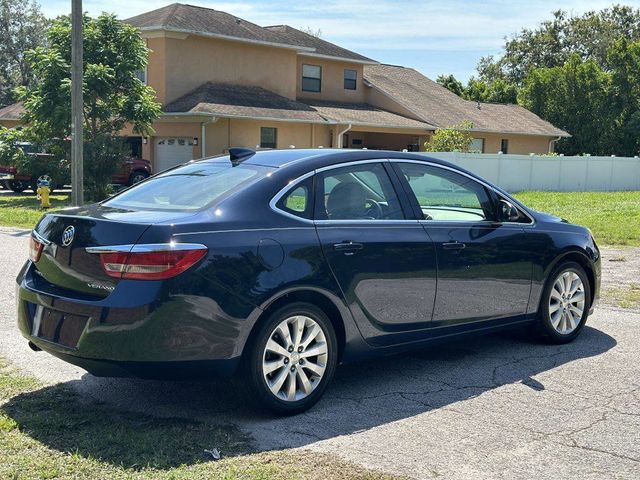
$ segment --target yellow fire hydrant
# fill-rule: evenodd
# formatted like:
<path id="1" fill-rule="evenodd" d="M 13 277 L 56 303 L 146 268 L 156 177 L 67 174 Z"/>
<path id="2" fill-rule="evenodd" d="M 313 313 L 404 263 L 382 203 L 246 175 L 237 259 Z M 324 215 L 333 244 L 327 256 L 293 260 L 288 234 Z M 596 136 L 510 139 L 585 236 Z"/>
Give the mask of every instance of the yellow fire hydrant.
<path id="1" fill-rule="evenodd" d="M 46 180 L 38 181 L 37 197 L 40 201 L 40 205 L 42 209 L 47 209 L 51 207 L 49 196 L 50 196 L 50 191 L 49 182 Z"/>

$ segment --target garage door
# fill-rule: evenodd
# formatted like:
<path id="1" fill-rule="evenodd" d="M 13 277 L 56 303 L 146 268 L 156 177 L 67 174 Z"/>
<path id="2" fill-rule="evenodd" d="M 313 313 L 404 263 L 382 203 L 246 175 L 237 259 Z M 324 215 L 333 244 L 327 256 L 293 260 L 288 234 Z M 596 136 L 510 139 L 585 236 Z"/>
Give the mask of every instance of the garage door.
<path id="1" fill-rule="evenodd" d="M 193 159 L 193 138 L 171 137 L 165 138 L 157 138 L 155 145 L 155 160 L 154 171 L 159 172 L 180 164 L 187 162 Z"/>

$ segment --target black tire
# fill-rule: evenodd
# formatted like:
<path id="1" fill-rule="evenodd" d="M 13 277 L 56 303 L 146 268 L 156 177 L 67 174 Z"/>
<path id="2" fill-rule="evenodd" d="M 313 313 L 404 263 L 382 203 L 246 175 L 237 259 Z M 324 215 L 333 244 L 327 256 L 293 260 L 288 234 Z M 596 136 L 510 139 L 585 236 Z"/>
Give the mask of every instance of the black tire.
<path id="1" fill-rule="evenodd" d="M 9 182 L 8 180 L 8 185 L 9 189 L 16 193 L 21 193 L 29 187 L 28 183 L 17 180 L 10 180 Z"/>
<path id="2" fill-rule="evenodd" d="M 142 181 L 146 179 L 149 175 L 147 172 L 141 171 L 134 171 L 130 176 L 127 185 L 131 186 Z"/>
<path id="3" fill-rule="evenodd" d="M 307 410 L 319 401 L 335 372 L 338 354 L 338 343 L 332 323 L 323 311 L 312 304 L 297 302 L 285 306 L 272 313 L 265 322 L 261 324 L 252 342 L 248 345 L 244 360 L 245 362 L 244 373 L 246 377 L 249 397 L 256 406 L 261 409 L 266 409 L 282 415 L 293 415 Z M 288 401 L 280 398 L 273 394 L 269 388 L 263 375 L 262 365 L 266 345 L 278 325 L 286 319 L 298 315 L 303 315 L 310 318 L 316 322 L 324 334 L 328 349 L 326 367 L 323 375 L 314 388 L 306 397 L 295 401 Z"/>
<path id="4" fill-rule="evenodd" d="M 589 313 L 591 302 L 591 291 L 589 281 L 586 273 L 583 267 L 579 263 L 568 261 L 570 262 L 563 262 L 555 268 L 549 276 L 541 297 L 536 326 L 536 330 L 538 334 L 544 341 L 554 344 L 564 344 L 573 341 L 580 333 L 586 323 Z M 549 309 L 551 293 L 555 283 L 564 272 L 573 272 L 579 277 L 583 285 L 585 301 L 582 315 L 575 329 L 570 332 L 565 334 L 558 332 L 552 323 Z"/>

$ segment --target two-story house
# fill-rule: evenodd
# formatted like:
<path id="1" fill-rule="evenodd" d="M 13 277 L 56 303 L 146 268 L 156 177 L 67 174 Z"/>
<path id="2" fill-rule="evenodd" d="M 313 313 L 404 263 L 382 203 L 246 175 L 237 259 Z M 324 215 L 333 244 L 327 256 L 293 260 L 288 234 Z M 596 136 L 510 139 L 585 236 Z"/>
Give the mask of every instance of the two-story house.
<path id="1" fill-rule="evenodd" d="M 525 153 L 545 153 L 553 149 L 553 141 L 568 134 L 517 105 L 478 104 L 464 100 L 410 68 L 386 65 L 286 25 L 262 27 L 221 11 L 182 4 L 174 4 L 124 20 L 138 28 L 151 51 L 144 79 L 156 91 L 164 113 L 154 126 L 155 134 L 149 138 L 130 138 L 130 143 L 152 162 L 156 171 L 195 158 L 222 153 L 233 145 L 256 148 L 319 148 L 338 147 L 402 150 L 420 150 L 435 130 L 467 120 L 473 122 L 474 148 L 482 152 Z M 0 122 L 12 127 L 19 117 L 19 104 L 0 109 Z"/>

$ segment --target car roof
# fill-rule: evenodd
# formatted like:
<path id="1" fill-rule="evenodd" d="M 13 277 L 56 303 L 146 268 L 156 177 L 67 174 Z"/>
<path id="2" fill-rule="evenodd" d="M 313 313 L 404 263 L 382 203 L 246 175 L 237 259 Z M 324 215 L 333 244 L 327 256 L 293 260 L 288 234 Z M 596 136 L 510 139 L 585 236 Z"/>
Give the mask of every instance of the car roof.
<path id="1" fill-rule="evenodd" d="M 322 165 L 330 165 L 353 161 L 369 159 L 409 159 L 427 161 L 449 166 L 448 162 L 433 158 L 423 154 L 404 152 L 379 150 L 351 149 L 286 149 L 281 150 L 269 150 L 259 151 L 240 162 L 247 165 L 256 165 L 274 168 L 281 168 L 291 166 L 310 166 L 317 168 Z M 211 160 L 222 161 L 230 159 L 229 155 L 223 155 L 202 160 Z"/>

